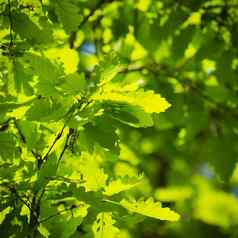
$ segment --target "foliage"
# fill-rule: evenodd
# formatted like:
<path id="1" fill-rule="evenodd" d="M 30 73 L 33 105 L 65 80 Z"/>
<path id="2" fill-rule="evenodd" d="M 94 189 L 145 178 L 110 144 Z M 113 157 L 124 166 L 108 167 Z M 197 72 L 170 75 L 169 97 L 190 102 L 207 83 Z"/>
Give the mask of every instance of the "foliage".
<path id="1" fill-rule="evenodd" d="M 238 87 L 237 77 L 238 61 L 237 54 L 238 0 L 191 0 L 187 1 L 141 0 L 116 1 L 104 0 L 91 1 L 77 0 L 0 0 L 0 143 L 0 237 L 50 237 L 71 238 L 82 237 L 119 238 L 142 237 L 188 237 L 191 233 L 196 237 L 237 237 L 238 203 L 237 193 L 238 177 L 237 159 L 238 155 L 237 93 Z"/>

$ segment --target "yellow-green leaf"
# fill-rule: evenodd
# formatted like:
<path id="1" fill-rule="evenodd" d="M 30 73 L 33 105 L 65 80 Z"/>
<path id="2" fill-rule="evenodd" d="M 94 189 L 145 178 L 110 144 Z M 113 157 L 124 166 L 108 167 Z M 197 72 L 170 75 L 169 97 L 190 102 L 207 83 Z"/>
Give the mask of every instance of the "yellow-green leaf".
<path id="1" fill-rule="evenodd" d="M 78 164 L 79 171 L 82 175 L 85 182 L 84 184 L 86 191 L 97 191 L 105 186 L 107 181 L 108 175 L 104 173 L 104 171 L 100 166 L 99 162 L 97 160 L 99 156 L 96 153 L 90 154 L 86 152 L 83 152 L 81 156 L 79 166 Z"/>
<path id="2" fill-rule="evenodd" d="M 153 202 L 155 201 L 151 198 L 150 198 L 146 200 L 137 200 L 139 201 L 134 200 L 130 201 L 123 199 L 120 203 L 122 206 L 131 212 L 137 213 L 142 215 L 158 219 L 163 220 L 174 221 L 178 221 L 180 217 L 180 215 L 166 207 L 167 208 L 164 208 L 162 207 L 160 202 Z"/>
<path id="3" fill-rule="evenodd" d="M 39 228 L 37 228 L 40 233 L 43 237 L 48 238 L 50 234 L 46 227 L 42 225 L 42 223 L 37 227 Z"/>
<path id="4" fill-rule="evenodd" d="M 97 216 L 96 220 L 93 224 L 92 228 L 93 232 L 95 238 L 115 238 L 119 233 L 120 232 L 118 228 L 114 226 L 115 221 L 113 220 L 111 212 L 108 212 L 104 213 L 99 213 Z"/>
<path id="5" fill-rule="evenodd" d="M 103 91 L 99 93 L 96 93 L 93 98 L 94 100 L 105 101 L 123 102 L 134 106 L 138 106 L 142 109 L 147 113 L 158 113 L 163 112 L 168 109 L 171 105 L 167 102 L 167 100 L 162 97 L 158 94 L 155 94 L 153 90 L 146 91 L 142 90 L 138 90 L 136 91 L 130 91 L 126 92 L 116 91 Z"/>
<path id="6" fill-rule="evenodd" d="M 23 216 L 27 216 L 27 220 L 29 224 L 30 222 L 30 209 L 24 204 L 21 209 L 20 215 Z"/>
<path id="7" fill-rule="evenodd" d="M 155 191 L 155 198 L 161 201 L 169 202 L 174 201 L 182 201 L 191 197 L 193 192 L 192 189 L 193 188 L 182 186 L 173 186 L 175 187 L 170 186 L 172 187 L 163 188 L 159 188 L 159 189 Z"/>
<path id="8" fill-rule="evenodd" d="M 13 208 L 9 206 L 8 207 L 1 211 L 0 214 L 0 224 L 2 224 L 5 219 L 7 214 L 9 214 L 12 210 Z"/>
<path id="9" fill-rule="evenodd" d="M 105 190 L 104 194 L 108 196 L 112 196 L 113 195 L 121 192 L 124 191 L 128 190 L 138 185 L 141 181 L 142 176 L 137 177 L 139 178 L 124 178 L 126 179 L 120 178 L 116 180 L 111 181 L 105 188 Z"/>

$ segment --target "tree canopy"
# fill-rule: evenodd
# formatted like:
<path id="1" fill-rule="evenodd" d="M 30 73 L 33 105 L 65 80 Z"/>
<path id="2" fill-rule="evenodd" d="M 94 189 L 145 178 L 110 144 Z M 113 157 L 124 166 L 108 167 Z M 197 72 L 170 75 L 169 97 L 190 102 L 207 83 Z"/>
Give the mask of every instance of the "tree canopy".
<path id="1" fill-rule="evenodd" d="M 135 238 L 238 237 L 238 39 L 238 0 L 99 0 L 92 1 L 80 0 L 0 0 L 0 236 L 4 238 Z"/>

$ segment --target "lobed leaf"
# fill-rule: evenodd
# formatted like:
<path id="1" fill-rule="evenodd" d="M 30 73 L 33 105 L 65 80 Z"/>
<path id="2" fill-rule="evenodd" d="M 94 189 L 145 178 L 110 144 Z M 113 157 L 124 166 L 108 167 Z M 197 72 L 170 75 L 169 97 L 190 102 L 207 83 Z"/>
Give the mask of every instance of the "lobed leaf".
<path id="1" fill-rule="evenodd" d="M 173 211 L 168 208 L 164 208 L 162 207 L 160 202 L 154 202 L 152 198 L 148 198 L 147 200 L 140 200 L 136 201 L 136 200 L 129 201 L 125 199 L 123 199 L 120 203 L 122 206 L 131 212 L 137 213 L 142 215 L 158 219 L 163 220 L 174 221 L 178 221 L 180 217 L 180 215 Z"/>

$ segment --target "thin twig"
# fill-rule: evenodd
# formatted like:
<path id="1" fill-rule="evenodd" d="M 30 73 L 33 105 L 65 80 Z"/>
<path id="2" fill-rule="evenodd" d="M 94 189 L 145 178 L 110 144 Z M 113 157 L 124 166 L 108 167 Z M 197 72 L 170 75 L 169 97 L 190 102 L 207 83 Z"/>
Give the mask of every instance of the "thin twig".
<path id="1" fill-rule="evenodd" d="M 53 148 L 58 140 L 60 139 L 64 131 L 66 125 L 64 124 L 61 130 L 59 131 L 61 132 L 58 132 L 53 142 L 50 146 L 48 150 L 42 159 L 44 161 L 46 161 L 47 160 L 50 153 Z"/>
<path id="2" fill-rule="evenodd" d="M 69 110 L 66 115 L 66 119 L 62 128 L 57 134 L 53 142 L 50 146 L 48 150 L 44 156 L 43 155 L 42 162 L 48 161 L 47 160 L 49 155 L 55 145 L 60 138 L 61 138 L 66 127 L 67 122 L 70 121 L 70 120 L 74 114 L 75 108 L 75 104 L 73 104 Z"/>
<path id="3" fill-rule="evenodd" d="M 62 151 L 58 159 L 57 165 L 57 169 L 58 169 L 60 162 L 62 159 L 65 152 L 69 146 L 69 140 L 73 132 L 73 129 L 71 128 L 69 128 L 69 132 L 68 132 L 64 146 Z"/>
<path id="4" fill-rule="evenodd" d="M 67 212 L 68 211 L 72 211 L 74 209 L 81 207 L 81 205 L 77 205 L 79 206 L 71 206 L 71 207 L 58 212 L 47 217 L 39 221 L 39 223 L 42 223 L 48 221 L 48 220 L 60 215 L 63 213 Z"/>
<path id="5" fill-rule="evenodd" d="M 25 204 L 34 215 L 35 216 L 36 216 L 35 212 L 31 206 L 30 204 L 29 204 L 20 196 L 15 188 L 16 187 L 11 186 L 7 184 L 2 184 L 2 186 L 4 186 L 9 189 L 9 191 L 15 195 L 21 202 Z"/>

